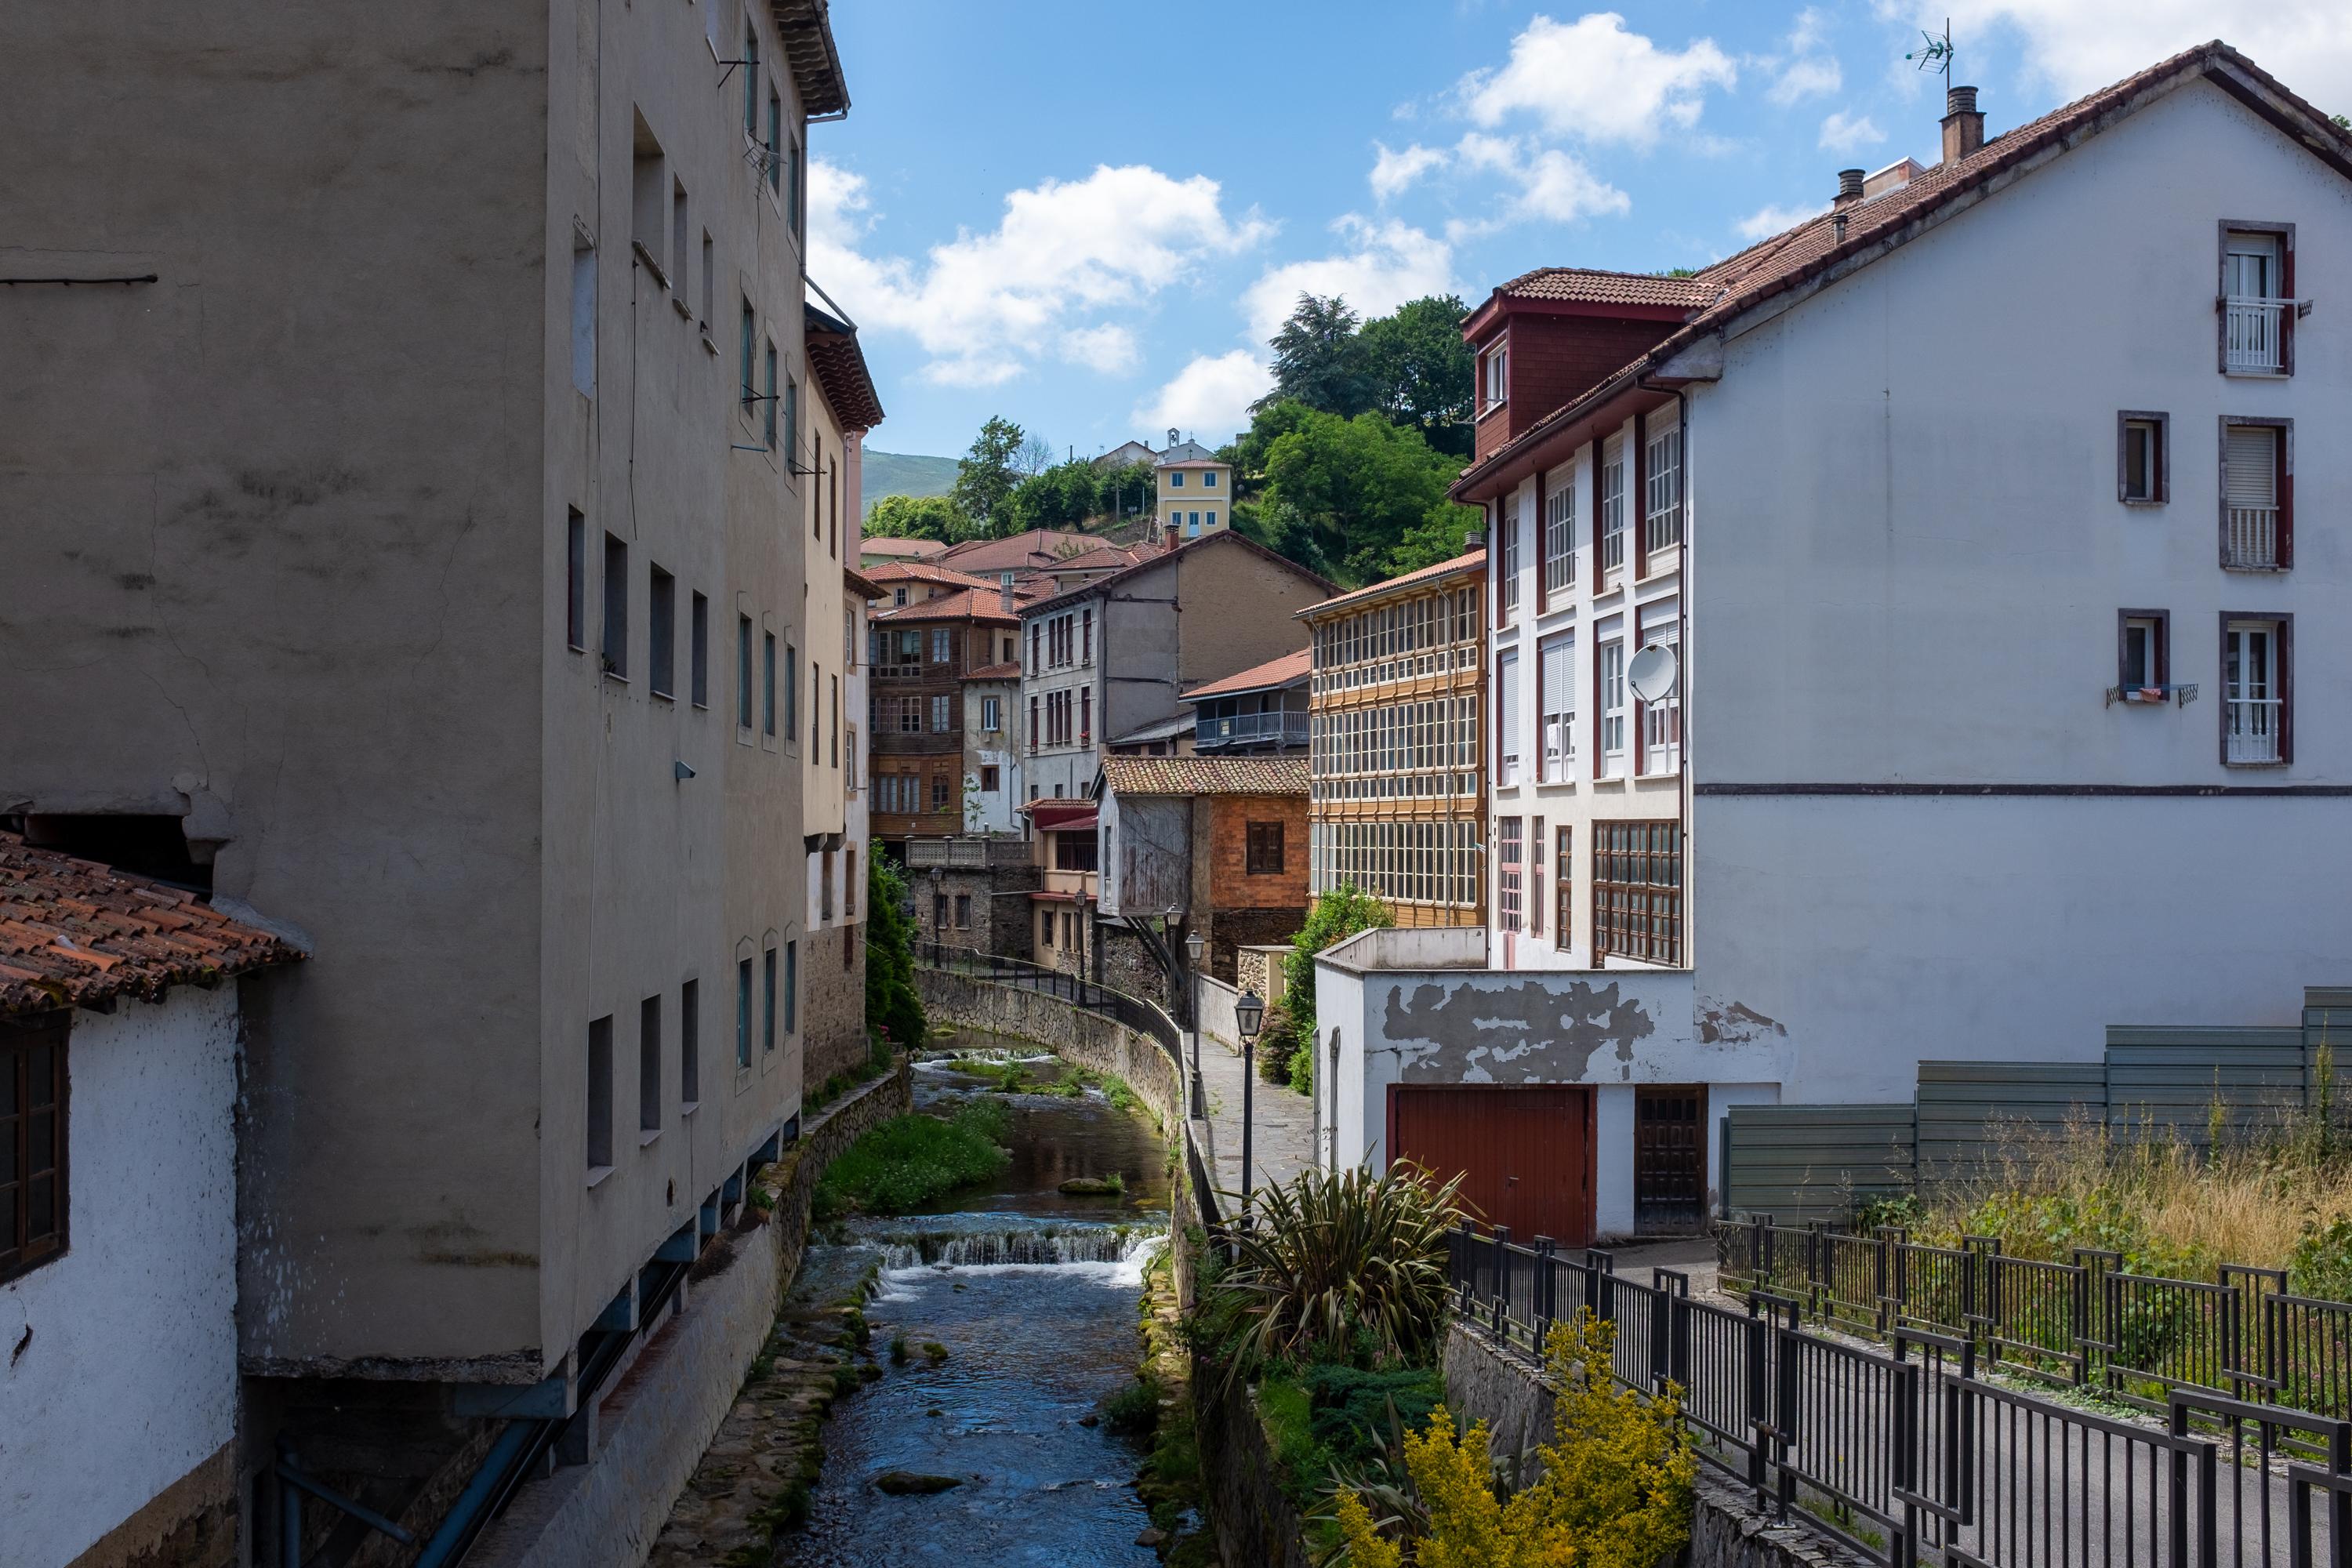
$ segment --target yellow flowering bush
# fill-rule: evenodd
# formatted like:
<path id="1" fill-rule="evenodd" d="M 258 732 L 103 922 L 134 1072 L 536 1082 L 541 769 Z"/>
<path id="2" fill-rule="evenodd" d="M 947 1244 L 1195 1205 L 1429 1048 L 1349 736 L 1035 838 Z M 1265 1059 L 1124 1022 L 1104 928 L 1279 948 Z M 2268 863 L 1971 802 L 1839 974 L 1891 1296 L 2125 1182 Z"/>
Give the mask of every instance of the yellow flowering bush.
<path id="1" fill-rule="evenodd" d="M 1450 1413 L 1438 1408 L 1422 1431 L 1404 1436 L 1402 1459 L 1425 1523 L 1416 1521 L 1391 1536 L 1402 1521 L 1376 1521 L 1360 1496 L 1343 1495 L 1336 1511 L 1352 1568 L 1653 1568 L 1688 1541 L 1696 1463 L 1680 1424 L 1675 1394 L 1652 1401 L 1613 1385 L 1609 1375 L 1616 1326 L 1588 1312 L 1555 1326 L 1546 1345 L 1548 1367 L 1558 1390 L 1554 1439 L 1535 1450 L 1541 1478 L 1506 1500 L 1497 1497 L 1486 1429 L 1482 1421 L 1458 1436 Z"/>

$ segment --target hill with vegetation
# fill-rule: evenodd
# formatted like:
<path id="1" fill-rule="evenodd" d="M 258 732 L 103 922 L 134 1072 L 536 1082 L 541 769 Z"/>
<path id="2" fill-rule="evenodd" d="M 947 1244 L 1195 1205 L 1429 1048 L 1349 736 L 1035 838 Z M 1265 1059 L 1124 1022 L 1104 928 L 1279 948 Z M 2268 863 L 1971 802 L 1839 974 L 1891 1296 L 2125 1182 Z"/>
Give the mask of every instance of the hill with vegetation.
<path id="1" fill-rule="evenodd" d="M 875 502 L 885 496 L 902 496 L 919 499 L 947 496 L 953 489 L 959 472 L 958 459 L 951 458 L 889 453 L 868 448 L 863 454 L 863 494 L 869 514 Z"/>

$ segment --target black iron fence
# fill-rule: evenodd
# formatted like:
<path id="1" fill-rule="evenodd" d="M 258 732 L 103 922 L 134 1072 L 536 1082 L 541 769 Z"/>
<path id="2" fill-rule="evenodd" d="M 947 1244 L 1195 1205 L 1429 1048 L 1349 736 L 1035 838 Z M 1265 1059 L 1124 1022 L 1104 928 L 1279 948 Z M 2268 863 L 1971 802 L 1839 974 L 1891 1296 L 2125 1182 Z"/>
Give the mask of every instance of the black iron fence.
<path id="1" fill-rule="evenodd" d="M 926 941 L 916 943 L 916 961 L 925 967 L 1037 990 L 1110 1017 L 1135 1031 L 1156 1040 L 1181 1069 L 1181 1030 L 1163 1009 L 1142 998 L 1089 981 L 1068 972 L 1013 958 Z"/>
<path id="2" fill-rule="evenodd" d="M 1618 1382 L 1651 1395 L 1674 1393 L 1700 1458 L 1751 1491 L 1759 1509 L 1822 1531 L 1892 1568 L 2094 1568 L 2344 1564 L 2352 1552 L 2352 1422 L 2179 1385 L 2168 1392 L 2159 1420 L 2101 1413 L 2001 1383 L 1979 1334 L 1947 1333 L 1898 1321 L 1885 1327 L 1885 1349 L 1838 1335 L 1820 1300 L 1756 1286 L 1742 1303 L 1691 1297 L 1685 1275 L 1653 1268 L 1648 1284 L 1618 1275 L 1607 1251 L 1562 1252 L 1540 1237 L 1532 1247 L 1465 1226 L 1451 1235 L 1449 1265 L 1456 1310 L 1516 1352 L 1537 1357 L 1553 1321 L 1587 1310 L 1617 1324 L 1612 1372 Z"/>
<path id="3" fill-rule="evenodd" d="M 1717 1227 L 1719 1271 L 1726 1289 L 1764 1289 L 1798 1301 L 1817 1316 L 1884 1339 L 1897 1328 L 1927 1329 L 1967 1341 L 1993 1365 L 2155 1411 L 2167 1409 L 2171 1393 L 2184 1390 L 2338 1417 L 2352 1417 L 2352 1304 L 2293 1294 L 2283 1269 L 2223 1264 L 2207 1282 L 2134 1273 L 2111 1251 L 2079 1247 L 2064 1262 L 2010 1257 L 1998 1237 L 1970 1237 L 1955 1247 L 1919 1245 L 1895 1226 L 1854 1236 L 1825 1226 L 1785 1226 L 1759 1216 Z"/>

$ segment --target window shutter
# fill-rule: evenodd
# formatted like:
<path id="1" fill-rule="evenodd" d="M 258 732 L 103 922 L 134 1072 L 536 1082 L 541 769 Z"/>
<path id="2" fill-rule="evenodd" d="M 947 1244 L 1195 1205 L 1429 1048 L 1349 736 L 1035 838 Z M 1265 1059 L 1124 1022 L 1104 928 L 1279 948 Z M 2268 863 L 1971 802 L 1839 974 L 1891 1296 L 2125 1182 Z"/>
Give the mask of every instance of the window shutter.
<path id="1" fill-rule="evenodd" d="M 1515 758 L 1521 755 L 1522 723 L 1520 706 L 1518 657 L 1514 654 L 1503 657 L 1498 665 L 1498 696 L 1500 713 L 1502 755 Z"/>
<path id="2" fill-rule="evenodd" d="M 1540 680 L 1544 753 L 1544 777 L 1554 779 L 1564 777 L 1567 759 L 1572 756 L 1572 715 L 1574 709 L 1573 643 L 1563 637 L 1543 646 L 1540 651 L 1542 664 Z"/>
<path id="3" fill-rule="evenodd" d="M 1640 624 L 1642 641 L 1644 645 L 1654 643 L 1673 646 L 1679 641 L 1679 619 L 1677 603 L 1672 600 L 1643 606 L 1640 612 Z"/>
<path id="4" fill-rule="evenodd" d="M 2229 506 L 2267 508 L 2277 504 L 2277 430 L 2269 426 L 2231 426 L 2228 431 L 2226 447 L 2226 497 Z"/>

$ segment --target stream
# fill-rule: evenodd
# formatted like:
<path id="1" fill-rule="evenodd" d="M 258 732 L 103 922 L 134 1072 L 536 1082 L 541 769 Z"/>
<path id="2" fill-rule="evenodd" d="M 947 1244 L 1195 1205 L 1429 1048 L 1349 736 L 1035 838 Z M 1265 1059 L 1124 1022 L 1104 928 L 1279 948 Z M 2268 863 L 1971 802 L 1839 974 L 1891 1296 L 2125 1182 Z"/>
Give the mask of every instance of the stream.
<path id="1" fill-rule="evenodd" d="M 835 1276 L 880 1261 L 880 1289 L 866 1308 L 882 1377 L 838 1405 L 824 1429 L 825 1461 L 806 1529 L 782 1537 L 776 1562 L 796 1568 L 868 1568 L 940 1563 L 1150 1565 L 1157 1556 L 1134 1540 L 1150 1522 L 1130 1483 L 1140 1456 L 1130 1443 L 1084 1421 L 1134 1377 L 1142 1269 L 1164 1239 L 1169 1199 L 1164 1150 L 1146 1118 L 1090 1089 L 1076 1098 L 996 1090 L 990 1079 L 950 1070 L 943 1058 L 917 1064 L 915 1107 L 942 1113 L 980 1094 L 1007 1105 L 1013 1163 L 993 1182 L 907 1217 L 853 1221 L 854 1245 L 812 1248 L 807 1268 Z M 961 1056 L 1021 1060 L 1033 1082 L 1059 1079 L 1064 1066 L 1030 1042 L 961 1030 L 934 1043 Z M 891 1470 L 958 1479 L 962 1484 L 934 1495 L 886 1496 L 874 1482 Z M 1123 1194 L 1074 1197 L 1057 1191 L 1066 1178 L 1123 1175 Z M 889 1342 L 903 1334 L 910 1351 L 905 1364 L 893 1364 Z M 947 1359 L 934 1363 L 922 1352 L 927 1341 L 945 1346 Z"/>

